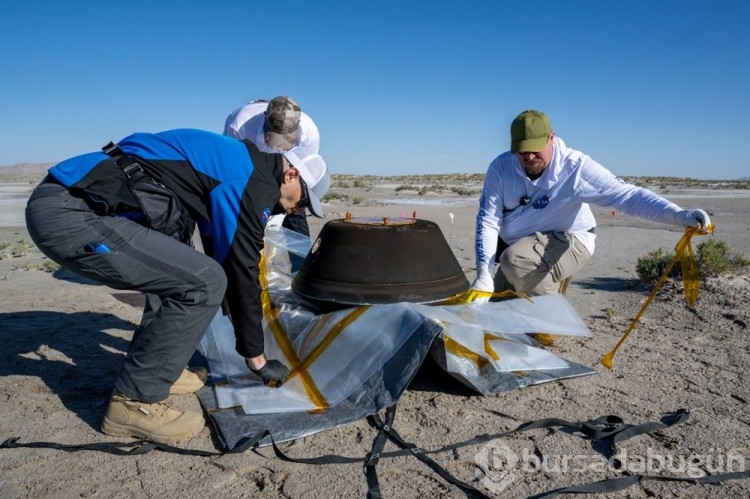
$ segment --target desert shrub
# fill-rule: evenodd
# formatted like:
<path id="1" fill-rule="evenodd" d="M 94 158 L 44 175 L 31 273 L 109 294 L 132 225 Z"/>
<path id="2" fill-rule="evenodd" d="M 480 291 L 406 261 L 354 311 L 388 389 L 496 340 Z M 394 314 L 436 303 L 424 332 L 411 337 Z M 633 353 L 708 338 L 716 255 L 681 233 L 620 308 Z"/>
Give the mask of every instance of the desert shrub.
<path id="1" fill-rule="evenodd" d="M 33 262 L 25 262 L 25 263 L 13 266 L 13 270 L 17 270 L 34 271 L 39 270 L 39 267 Z"/>
<path id="2" fill-rule="evenodd" d="M 423 186 L 418 192 L 418 196 L 423 196 L 430 192 L 442 193 L 444 189 L 441 185 L 434 184 L 427 186 L 428 185 Z"/>
<path id="3" fill-rule="evenodd" d="M 355 178 L 353 181 L 353 186 L 356 188 L 364 188 L 366 189 L 371 186 L 363 179 L 359 178 Z"/>
<path id="4" fill-rule="evenodd" d="M 10 250 L 11 256 L 14 257 L 18 257 L 25 256 L 31 253 L 31 251 L 34 247 L 33 243 L 25 239 L 22 239 L 16 243 Z"/>
<path id="5" fill-rule="evenodd" d="M 674 253 L 668 252 L 663 248 L 659 248 L 650 252 L 645 257 L 639 257 L 636 263 L 636 272 L 642 282 L 646 284 L 652 284 L 656 282 L 665 271 L 669 263 L 674 256 Z M 676 278 L 681 275 L 681 270 L 679 265 L 674 265 L 671 270 L 669 277 Z"/>
<path id="6" fill-rule="evenodd" d="M 333 192 L 329 191 L 330 192 L 326 193 L 322 199 L 323 202 L 329 202 L 333 200 L 337 200 L 346 201 L 350 198 L 350 196 L 346 194 L 337 192 Z"/>
<path id="7" fill-rule="evenodd" d="M 46 260 L 43 264 L 42 269 L 46 272 L 52 273 L 58 271 L 61 267 L 59 264 L 51 260 Z"/>
<path id="8" fill-rule="evenodd" d="M 696 249 L 696 259 L 698 263 L 701 276 L 706 277 L 734 273 L 750 265 L 750 259 L 746 258 L 741 254 L 730 249 L 729 245 L 724 241 L 711 238 L 700 243 Z"/>
<path id="9" fill-rule="evenodd" d="M 462 196 L 474 196 L 479 194 L 479 190 L 463 188 L 464 187 L 451 187 L 451 191 L 456 194 Z"/>
<path id="10" fill-rule="evenodd" d="M 750 259 L 731 249 L 727 242 L 713 238 L 709 238 L 697 245 L 695 252 L 696 261 L 701 278 L 737 273 L 746 267 L 750 266 Z M 649 284 L 655 284 L 666 269 L 669 263 L 674 257 L 674 253 L 659 248 L 638 259 L 636 263 L 636 272 L 642 282 Z M 681 266 L 678 261 L 672 268 L 669 275 L 670 278 L 682 278 Z"/>
<path id="11" fill-rule="evenodd" d="M 10 243 L 8 242 L 2 241 L 4 242 L 0 242 L 0 260 L 4 259 L 10 256 L 9 247 L 10 249 Z"/>

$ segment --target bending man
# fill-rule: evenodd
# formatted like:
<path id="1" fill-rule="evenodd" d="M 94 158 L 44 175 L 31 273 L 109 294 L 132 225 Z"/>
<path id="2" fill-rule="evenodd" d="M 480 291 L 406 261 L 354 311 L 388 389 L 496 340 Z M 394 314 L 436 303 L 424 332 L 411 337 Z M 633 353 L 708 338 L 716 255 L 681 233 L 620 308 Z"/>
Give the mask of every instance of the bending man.
<path id="1" fill-rule="evenodd" d="M 102 426 L 104 433 L 172 443 L 192 437 L 205 426 L 201 414 L 177 411 L 164 402 L 173 391 L 175 382 L 190 375 L 184 368 L 220 305 L 225 303 L 235 329 L 237 351 L 245 357 L 248 368 L 267 384 L 282 384 L 289 371 L 281 361 L 265 357 L 258 267 L 266 222 L 275 213 L 300 213 L 307 207 L 317 216 L 323 217 L 320 199 L 331 184 L 323 159 L 314 155 L 301 162 L 296 155 L 262 154 L 252 143 L 205 131 L 185 129 L 154 133 L 137 133 L 95 152 L 68 159 L 53 167 L 29 199 L 26 210 L 27 227 L 32 238 L 44 254 L 67 269 L 115 289 L 137 290 L 146 294 L 147 301 L 140 326 L 136 330 L 118 377 Z M 192 233 L 197 221 L 206 254 L 192 248 Z"/>

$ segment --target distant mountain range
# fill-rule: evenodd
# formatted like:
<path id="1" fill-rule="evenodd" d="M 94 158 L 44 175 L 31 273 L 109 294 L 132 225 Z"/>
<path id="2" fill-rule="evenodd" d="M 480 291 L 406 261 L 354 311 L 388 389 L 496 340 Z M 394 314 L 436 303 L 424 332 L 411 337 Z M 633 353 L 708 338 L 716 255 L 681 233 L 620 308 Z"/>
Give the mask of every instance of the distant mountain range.
<path id="1" fill-rule="evenodd" d="M 29 176 L 39 176 L 44 175 L 49 168 L 56 163 L 19 163 L 5 166 L 0 166 L 0 174 L 20 175 Z"/>
<path id="2" fill-rule="evenodd" d="M 17 164 L 0 166 L 0 174 L 7 175 L 38 176 L 40 177 L 44 175 L 48 169 L 56 163 L 19 163 Z M 741 181 L 750 181 L 750 176 L 745 176 L 734 180 Z"/>

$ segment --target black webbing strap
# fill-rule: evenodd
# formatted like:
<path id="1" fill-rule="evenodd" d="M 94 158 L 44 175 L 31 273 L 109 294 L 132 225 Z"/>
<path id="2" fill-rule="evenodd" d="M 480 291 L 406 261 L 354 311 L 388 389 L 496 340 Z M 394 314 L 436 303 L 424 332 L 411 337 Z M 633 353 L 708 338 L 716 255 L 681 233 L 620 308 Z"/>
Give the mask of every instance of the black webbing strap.
<path id="1" fill-rule="evenodd" d="M 378 430 L 370 453 L 365 457 L 363 468 L 368 484 L 368 498 L 381 499 L 376 467 L 380 458 L 413 455 L 450 483 L 458 487 L 469 497 L 488 497 L 472 486 L 455 478 L 426 455 L 449 451 L 472 445 L 478 445 L 519 432 L 556 427 L 574 430 L 595 441 L 611 443 L 613 453 L 618 443 L 642 434 L 653 432 L 684 423 L 689 418 L 689 410 L 681 409 L 663 416 L 659 422 L 649 422 L 637 425 L 626 424 L 619 416 L 605 416 L 582 422 L 571 422 L 558 418 L 546 418 L 521 424 L 514 429 L 501 433 L 480 435 L 468 440 L 427 451 L 403 440 L 393 428 L 396 408 L 395 404 L 387 408 L 384 421 L 377 415 L 368 416 L 367 420 L 370 425 Z M 0 445 L 0 449 L 23 448 L 46 448 L 70 452 L 81 450 L 99 451 L 124 456 L 141 455 L 156 449 L 177 454 L 206 457 L 245 452 L 270 434 L 267 430 L 242 439 L 233 449 L 222 452 L 212 452 L 193 449 L 185 449 L 164 444 L 143 441 L 127 442 L 112 442 L 72 445 L 44 442 L 19 443 L 17 437 L 7 439 Z M 536 499 L 548 499 L 560 494 L 617 492 L 647 480 L 712 484 L 735 479 L 750 478 L 750 470 L 693 478 L 626 474 L 617 478 L 557 489 L 535 496 Z M 285 455 L 271 438 L 276 457 L 287 461 L 305 464 L 344 464 L 362 462 L 362 458 L 328 455 L 312 458 L 293 458 Z M 383 449 L 387 440 L 391 440 L 401 450 L 385 453 Z"/>
<path id="2" fill-rule="evenodd" d="M 247 437 L 231 450 L 220 452 L 213 452 L 196 449 L 187 449 L 160 443 L 139 440 L 131 442 L 107 442 L 71 445 L 52 442 L 38 442 L 18 443 L 19 437 L 9 438 L 0 444 L 0 449 L 25 448 L 45 448 L 59 450 L 66 452 L 74 452 L 82 450 L 88 450 L 104 452 L 115 455 L 124 456 L 142 455 L 155 450 L 159 450 L 176 454 L 203 457 L 221 456 L 226 454 L 241 453 L 252 447 L 269 434 L 266 430 L 257 434 Z"/>
<path id="3" fill-rule="evenodd" d="M 0 444 L 0 449 L 29 448 L 44 448 L 70 452 L 85 450 L 97 451 L 122 456 L 141 455 L 156 450 L 177 454 L 204 457 L 220 456 L 228 454 L 242 453 L 256 446 L 261 440 L 270 435 L 270 431 L 265 430 L 241 439 L 237 445 L 230 450 L 218 452 L 204 451 L 196 449 L 186 449 L 165 444 L 140 440 L 129 442 L 108 442 L 84 444 L 63 444 L 52 442 L 36 442 L 20 443 L 18 437 L 9 438 Z M 335 455 L 327 455 L 314 458 L 292 458 L 285 455 L 271 438 L 271 442 L 276 456 L 285 461 L 306 464 L 346 464 L 363 462 L 361 457 L 346 457 Z"/>
<path id="4" fill-rule="evenodd" d="M 386 431 L 392 427 L 395 417 L 395 408 L 395 404 L 387 408 L 385 421 L 381 422 L 375 417 L 378 415 L 368 416 L 367 421 L 373 428 L 378 428 L 378 432 L 373 442 L 371 452 L 367 454 L 363 467 L 368 487 L 368 492 L 367 497 L 370 499 L 381 499 L 382 495 L 380 489 L 376 468 L 381 454 L 388 439 Z"/>
<path id="5" fill-rule="evenodd" d="M 134 158 L 124 153 L 124 152 L 117 144 L 111 141 L 102 148 L 102 151 L 109 156 L 116 159 L 116 163 L 132 181 L 136 182 L 150 178 L 146 175 L 141 166 Z"/>
<path id="6" fill-rule="evenodd" d="M 472 486 L 455 478 L 437 463 L 425 455 L 425 451 L 410 443 L 404 441 L 393 428 L 393 422 L 395 418 L 396 404 L 387 408 L 384 421 L 377 414 L 366 417 L 368 422 L 373 428 L 379 429 L 374 439 L 371 451 L 364 458 L 363 469 L 368 485 L 368 492 L 367 497 L 371 499 L 381 499 L 382 495 L 380 491 L 376 468 L 387 440 L 394 442 L 405 454 L 410 453 L 428 466 L 445 480 L 461 489 L 468 497 L 485 499 L 487 496 Z M 330 454 L 312 458 L 297 458 L 288 456 L 276 445 L 275 441 L 271 438 L 272 447 L 276 456 L 285 461 L 304 464 L 349 464 L 363 461 L 362 457 L 349 457 Z M 255 440 L 258 441 L 269 433 L 265 433 Z"/>
<path id="7" fill-rule="evenodd" d="M 329 454 L 312 458 L 296 458 L 290 457 L 283 453 L 271 437 L 271 442 L 275 455 L 279 458 L 285 461 L 303 464 L 314 464 L 318 465 L 323 464 L 349 464 L 362 462 L 362 457 L 349 457 Z"/>
<path id="8" fill-rule="evenodd" d="M 111 141 L 102 147 L 102 151 L 106 154 L 111 157 L 116 157 L 124 155 L 124 153 L 117 143 Z"/>
<path id="9" fill-rule="evenodd" d="M 126 442 L 108 442 L 84 444 L 72 445 L 49 442 L 37 442 L 19 443 L 17 437 L 6 439 L 0 446 L 2 449 L 25 448 L 45 448 L 59 450 L 66 452 L 73 452 L 83 450 L 90 450 L 104 452 L 116 455 L 124 456 L 141 455 L 156 449 L 177 454 L 198 456 L 203 457 L 222 455 L 219 453 L 181 448 L 159 443 L 142 441 Z"/>
<path id="10" fill-rule="evenodd" d="M 368 484 L 368 498 L 379 499 L 381 495 L 375 467 L 381 454 L 385 441 L 383 435 L 402 449 L 406 450 L 448 482 L 456 486 L 464 492 L 467 497 L 473 498 L 490 499 L 488 496 L 469 484 L 455 478 L 436 462 L 427 456 L 425 452 L 417 446 L 402 439 L 393 427 L 396 408 L 396 404 L 387 408 L 385 421 L 381 420 L 377 414 L 366 417 L 369 424 L 379 430 L 378 434 L 373 444 L 373 450 L 368 456 L 365 465 L 365 472 Z"/>
<path id="11" fill-rule="evenodd" d="M 667 428 L 687 421 L 690 410 L 682 409 L 667 414 L 658 422 L 649 422 L 637 425 L 626 424 L 621 417 L 609 415 L 581 422 L 571 422 L 558 418 L 546 418 L 520 424 L 515 429 L 500 433 L 480 435 L 464 442 L 448 445 L 432 451 L 426 451 L 403 440 L 393 428 L 396 408 L 395 403 L 386 410 L 384 422 L 377 414 L 367 417 L 368 424 L 379 430 L 373 442 L 372 450 L 365 458 L 364 469 L 368 486 L 368 498 L 378 499 L 382 497 L 376 470 L 376 466 L 381 457 L 394 457 L 412 454 L 432 469 L 445 480 L 461 489 L 469 497 L 479 497 L 483 498 L 487 496 L 472 486 L 455 478 L 426 455 L 440 453 L 471 445 L 481 444 L 516 433 L 539 429 L 554 428 L 567 428 L 581 433 L 592 440 L 610 443 L 612 452 L 616 452 L 616 444 L 639 435 Z M 618 491 L 638 483 L 643 479 L 659 479 L 659 477 L 645 477 L 632 475 L 604 481 L 556 490 L 545 494 L 546 497 L 552 497 L 556 494 L 577 492 L 584 493 L 590 489 L 597 492 Z M 352 462 L 352 458 L 328 455 L 317 458 L 290 458 L 278 449 L 274 442 L 274 450 L 279 458 L 294 462 L 313 464 L 326 464 Z M 398 446 L 400 450 L 386 453 L 382 452 L 387 438 Z M 741 478 L 728 473 L 725 478 L 718 479 L 717 483 L 724 479 Z"/>
<path id="12" fill-rule="evenodd" d="M 500 433 L 479 435 L 471 439 L 441 447 L 428 453 L 439 453 L 455 450 L 467 446 L 481 444 L 517 433 L 538 429 L 542 429 L 558 427 L 579 431 L 593 440 L 610 442 L 614 451 L 616 451 L 616 444 L 623 441 L 645 433 L 663 429 L 685 422 L 689 416 L 689 409 L 680 409 L 662 417 L 661 422 L 650 422 L 637 425 L 626 424 L 619 416 L 608 415 L 582 422 L 571 422 L 558 418 L 545 418 L 521 424 L 514 429 Z M 398 455 L 404 455 L 400 451 Z"/>

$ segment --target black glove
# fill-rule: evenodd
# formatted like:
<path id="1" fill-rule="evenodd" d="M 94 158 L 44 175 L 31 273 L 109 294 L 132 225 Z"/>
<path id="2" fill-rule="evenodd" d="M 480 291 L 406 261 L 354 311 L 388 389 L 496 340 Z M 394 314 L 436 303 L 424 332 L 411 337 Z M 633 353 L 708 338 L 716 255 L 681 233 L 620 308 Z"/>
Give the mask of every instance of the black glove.
<path id="1" fill-rule="evenodd" d="M 265 385 L 269 386 L 281 387 L 285 381 L 289 373 L 289 369 L 284 364 L 277 360 L 268 360 L 264 366 L 257 370 L 250 368 L 251 371 L 262 379 Z"/>

